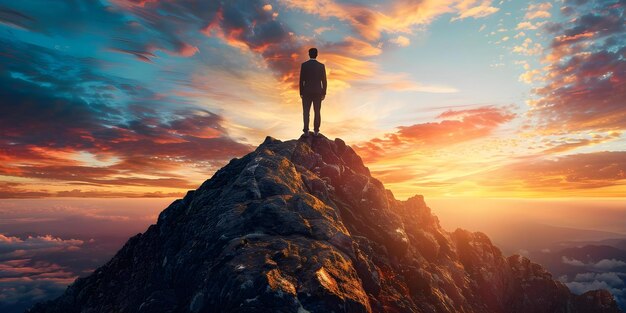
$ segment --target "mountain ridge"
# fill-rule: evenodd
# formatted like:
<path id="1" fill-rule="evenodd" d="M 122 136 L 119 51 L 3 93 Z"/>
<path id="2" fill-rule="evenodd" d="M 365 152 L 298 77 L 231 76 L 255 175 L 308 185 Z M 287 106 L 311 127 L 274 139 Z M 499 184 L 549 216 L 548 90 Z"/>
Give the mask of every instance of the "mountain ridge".
<path id="1" fill-rule="evenodd" d="M 144 233 L 133 236 L 111 260 L 88 277 L 78 279 L 58 299 L 35 305 L 30 312 L 404 312 L 620 312 L 612 296 L 605 290 L 591 291 L 579 296 L 573 294 L 539 265 L 519 255 L 504 257 L 485 234 L 458 229 L 453 232 L 444 231 L 421 195 L 400 201 L 375 178 L 356 153 L 341 139 L 330 140 L 323 136 L 309 136 L 296 140 L 282 141 L 269 137 L 254 151 L 241 158 L 233 159 L 196 190 L 173 202 Z"/>

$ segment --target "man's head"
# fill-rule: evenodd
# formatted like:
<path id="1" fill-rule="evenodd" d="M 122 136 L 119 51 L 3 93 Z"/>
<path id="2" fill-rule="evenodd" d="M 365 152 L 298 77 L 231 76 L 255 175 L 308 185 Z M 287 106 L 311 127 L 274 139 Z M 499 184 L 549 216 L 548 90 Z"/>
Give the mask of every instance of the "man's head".
<path id="1" fill-rule="evenodd" d="M 316 58 L 318 54 L 318 50 L 315 48 L 310 48 L 308 52 L 310 58 Z"/>

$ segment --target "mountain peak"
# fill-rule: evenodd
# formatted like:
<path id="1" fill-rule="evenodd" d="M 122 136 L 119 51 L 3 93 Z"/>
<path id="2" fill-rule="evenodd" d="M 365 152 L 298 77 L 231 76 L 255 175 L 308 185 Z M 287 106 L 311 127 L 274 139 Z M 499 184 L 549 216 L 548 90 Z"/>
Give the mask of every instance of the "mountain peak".
<path id="1" fill-rule="evenodd" d="M 619 312 L 614 300 L 604 292 L 591 292 L 577 297 L 541 267 L 520 256 L 505 258 L 484 234 L 458 230 L 452 233 L 444 231 L 420 195 L 400 202 L 370 172 L 356 153 L 341 139 L 331 140 L 321 135 L 283 141 L 268 136 L 256 150 L 241 158 L 233 159 L 196 190 L 175 201 L 159 215 L 158 221 L 143 233 L 131 238 L 112 260 L 87 277 L 77 279 L 59 299 L 35 306 L 30 312 L 318 312 Z"/>

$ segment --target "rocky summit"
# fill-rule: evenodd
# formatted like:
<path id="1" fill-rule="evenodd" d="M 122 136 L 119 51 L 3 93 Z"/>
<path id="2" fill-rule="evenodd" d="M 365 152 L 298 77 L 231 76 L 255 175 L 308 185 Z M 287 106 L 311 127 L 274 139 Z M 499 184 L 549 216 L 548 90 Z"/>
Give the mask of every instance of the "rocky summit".
<path id="1" fill-rule="evenodd" d="M 605 289 L 574 295 L 542 267 L 519 255 L 505 257 L 486 235 L 458 229 L 453 232 L 444 231 L 420 195 L 400 202 L 369 171 L 357 154 L 341 140 L 310 136 L 284 142 L 269 137 L 254 151 L 239 159 L 233 159 L 196 190 L 173 202 L 145 232 L 132 237 L 110 261 L 87 277 L 78 279 L 57 299 L 36 305 L 29 312 L 272 312 L 315 313 L 338 312 L 484 312 L 565 313 L 620 312 L 613 298 Z"/>

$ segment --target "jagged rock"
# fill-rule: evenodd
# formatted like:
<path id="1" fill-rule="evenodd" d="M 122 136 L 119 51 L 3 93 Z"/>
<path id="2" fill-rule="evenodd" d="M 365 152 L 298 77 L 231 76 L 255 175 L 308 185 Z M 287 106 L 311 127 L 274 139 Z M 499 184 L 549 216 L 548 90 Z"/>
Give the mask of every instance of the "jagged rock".
<path id="1" fill-rule="evenodd" d="M 619 312 L 613 298 L 607 291 L 591 291 L 577 297 L 541 267 L 520 256 L 505 258 L 484 234 L 457 230 L 451 233 L 444 231 L 420 195 L 400 202 L 376 179 L 372 177 L 358 155 L 340 139 L 330 140 L 321 136 L 283 142 L 269 137 L 253 152 L 240 159 L 234 159 L 198 188 L 172 204 L 160 214 L 157 224 L 149 227 L 145 233 L 132 237 L 113 259 L 86 278 L 78 278 L 59 299 L 36 305 L 30 312 L 295 312 L 539 312 L 567 312 L 572 313 Z"/>

